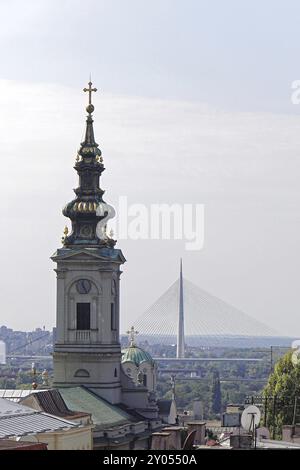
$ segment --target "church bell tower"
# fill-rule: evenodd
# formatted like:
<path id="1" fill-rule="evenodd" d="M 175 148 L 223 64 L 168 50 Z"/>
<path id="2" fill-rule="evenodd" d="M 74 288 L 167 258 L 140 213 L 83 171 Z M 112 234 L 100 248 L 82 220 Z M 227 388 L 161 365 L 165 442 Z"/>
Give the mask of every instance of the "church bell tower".
<path id="1" fill-rule="evenodd" d="M 54 365 L 54 387 L 71 387 L 84 385 L 111 403 L 119 403 L 121 399 L 120 367 L 121 361 L 121 352 L 119 340 L 119 315 L 120 267 L 125 261 L 122 251 L 116 248 L 112 233 L 107 234 L 106 221 L 111 208 L 103 199 L 104 192 L 100 186 L 100 177 L 105 168 L 99 147 L 94 138 L 92 92 L 97 91 L 90 81 L 85 91 L 89 96 L 89 102 L 86 109 L 87 113 L 85 137 L 78 152 L 74 168 L 78 174 L 80 185 L 74 190 L 76 197 L 63 208 L 63 214 L 70 219 L 72 227 L 70 234 L 66 227 L 62 241 L 63 246 L 57 250 L 51 259 L 56 263 L 57 285 L 57 301 L 56 338 L 53 355 Z"/>

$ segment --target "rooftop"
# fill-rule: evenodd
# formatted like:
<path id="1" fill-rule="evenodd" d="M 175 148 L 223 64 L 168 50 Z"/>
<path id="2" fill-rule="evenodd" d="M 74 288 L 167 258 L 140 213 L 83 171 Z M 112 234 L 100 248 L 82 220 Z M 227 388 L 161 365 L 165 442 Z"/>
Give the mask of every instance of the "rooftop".
<path id="1" fill-rule="evenodd" d="M 69 429 L 78 427 L 79 425 L 58 417 L 53 416 L 46 413 L 35 411 L 28 407 L 20 404 L 12 402 L 6 399 L 0 398 L 0 439 L 18 436 L 18 437 L 28 435 Z"/>
<path id="2" fill-rule="evenodd" d="M 43 391 L 43 390 L 36 389 L 38 390 L 26 389 L 0 389 L 0 398 L 4 398 L 10 401 L 18 403 L 22 398 L 27 396 L 33 393 L 39 393 Z"/>
<path id="3" fill-rule="evenodd" d="M 134 418 L 116 405 L 112 405 L 89 390 L 83 387 L 72 387 L 68 388 L 58 388 L 68 408 L 91 414 L 93 423 L 98 427 L 102 429 L 108 429 L 114 426 L 128 424 L 134 421 Z"/>
<path id="4" fill-rule="evenodd" d="M 90 414 L 69 409 L 64 401 L 60 392 L 56 389 L 50 389 L 46 390 L 43 390 L 36 394 L 35 391 L 32 391 L 32 395 L 33 395 L 39 408 L 39 410 L 50 414 L 72 420 L 78 418 L 85 416 L 90 416 Z M 25 405 L 31 405 L 27 401 L 27 397 L 22 397 L 21 402 L 24 402 Z"/>
<path id="5" fill-rule="evenodd" d="M 47 450 L 47 444 L 43 443 L 36 442 L 26 442 L 16 441 L 9 439 L 0 439 L 0 451 L 3 450 Z"/>

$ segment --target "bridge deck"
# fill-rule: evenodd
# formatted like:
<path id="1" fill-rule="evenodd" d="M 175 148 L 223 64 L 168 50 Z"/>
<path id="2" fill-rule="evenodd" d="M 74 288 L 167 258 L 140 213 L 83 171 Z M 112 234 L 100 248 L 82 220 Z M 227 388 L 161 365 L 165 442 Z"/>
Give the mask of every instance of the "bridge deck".
<path id="1" fill-rule="evenodd" d="M 261 362 L 265 359 L 261 358 L 239 358 L 233 357 L 235 358 L 219 357 L 213 357 L 191 358 L 170 358 L 158 357 L 154 357 L 153 359 L 158 362 L 190 362 L 215 361 L 226 362 L 224 361 L 233 362 L 239 361 L 246 362 Z"/>

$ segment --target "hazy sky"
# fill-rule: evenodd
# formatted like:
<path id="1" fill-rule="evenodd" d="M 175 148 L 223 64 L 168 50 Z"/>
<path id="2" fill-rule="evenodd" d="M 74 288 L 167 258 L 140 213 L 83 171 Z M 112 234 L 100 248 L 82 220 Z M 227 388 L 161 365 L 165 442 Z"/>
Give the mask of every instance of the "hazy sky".
<path id="1" fill-rule="evenodd" d="M 299 39 L 300 3 L 296 1 L 128 0 L 0 0 L 0 58 L 1 226 L 0 239 L 2 248 L 0 293 L 1 299 L 0 323 L 15 328 L 29 329 L 39 326 L 53 327 L 55 320 L 55 276 L 50 256 L 58 248 L 66 220 L 61 213 L 62 206 L 73 198 L 72 188 L 77 185 L 76 174 L 72 167 L 84 128 L 86 97 L 82 92 L 91 71 L 99 91 L 95 97 L 95 133 L 103 153 L 106 170 L 102 179 L 107 201 L 117 205 L 118 197 L 126 195 L 131 203 L 205 203 L 205 245 L 202 251 L 186 252 L 182 241 L 124 241 L 117 243 L 127 259 L 122 276 L 122 324 L 125 328 L 167 289 L 178 276 L 179 258 L 183 257 L 185 276 L 199 286 L 285 334 L 300 335 L 299 299 L 300 225 L 300 107 L 291 103 L 291 83 L 300 78 Z"/>

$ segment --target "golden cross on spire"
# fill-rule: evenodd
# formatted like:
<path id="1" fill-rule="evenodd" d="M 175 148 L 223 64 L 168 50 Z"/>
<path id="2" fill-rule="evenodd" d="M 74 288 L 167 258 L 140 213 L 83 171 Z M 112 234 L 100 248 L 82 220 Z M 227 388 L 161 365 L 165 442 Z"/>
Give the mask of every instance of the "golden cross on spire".
<path id="1" fill-rule="evenodd" d="M 88 84 L 89 86 L 88 88 L 84 88 L 83 90 L 84 92 L 88 92 L 89 94 L 89 105 L 91 105 L 92 104 L 91 100 L 92 96 L 92 92 L 96 92 L 97 90 L 97 88 L 92 88 L 92 86 L 91 77 L 90 80 Z"/>
<path id="2" fill-rule="evenodd" d="M 129 336 L 129 338 L 130 346 L 134 346 L 135 344 L 135 337 L 138 333 L 138 331 L 135 331 L 134 327 L 132 326 L 130 330 L 126 332 Z"/>

